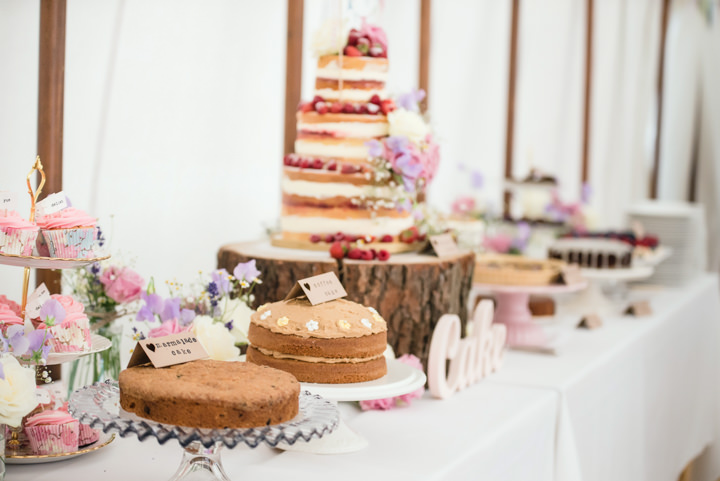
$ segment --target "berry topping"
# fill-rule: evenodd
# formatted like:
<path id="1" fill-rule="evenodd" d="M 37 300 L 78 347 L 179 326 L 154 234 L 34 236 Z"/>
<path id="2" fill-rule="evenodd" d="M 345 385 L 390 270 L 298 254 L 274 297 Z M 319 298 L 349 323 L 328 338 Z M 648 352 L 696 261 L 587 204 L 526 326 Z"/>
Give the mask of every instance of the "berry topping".
<path id="1" fill-rule="evenodd" d="M 390 257 L 390 255 L 388 251 L 384 249 L 380 249 L 382 250 L 379 250 L 377 255 L 377 259 L 381 261 L 387 261 Z"/>
<path id="2" fill-rule="evenodd" d="M 345 240 L 345 235 L 341 232 L 337 232 L 334 236 L 334 240 L 336 241 L 340 241 Z"/>
<path id="3" fill-rule="evenodd" d="M 375 94 L 371 97 L 370 102 L 370 103 L 380 106 L 381 104 L 381 100 L 379 96 L 380 95 Z"/>
<path id="4" fill-rule="evenodd" d="M 310 237 L 310 241 L 313 243 L 318 243 L 322 240 L 320 236 L 316 234 L 312 234 Z"/>
<path id="5" fill-rule="evenodd" d="M 343 246 L 341 242 L 337 241 L 332 244 L 329 251 L 331 256 L 336 259 L 340 259 L 344 258 L 347 250 L 345 246 Z"/>
<path id="6" fill-rule="evenodd" d="M 312 162 L 312 168 L 317 169 L 322 169 L 323 167 L 323 162 L 321 159 L 317 158 Z"/>
<path id="7" fill-rule="evenodd" d="M 349 251 L 348 256 L 351 259 L 358 260 L 362 258 L 363 251 L 358 248 L 354 248 Z"/>
<path id="8" fill-rule="evenodd" d="M 330 112 L 334 113 L 338 113 L 342 112 L 343 107 L 342 103 L 338 102 L 333 102 L 330 108 Z"/>
<path id="9" fill-rule="evenodd" d="M 351 114 L 355 113 L 355 108 L 352 104 L 348 103 L 345 103 L 342 110 L 344 113 Z"/>
<path id="10" fill-rule="evenodd" d="M 418 239 L 418 232 L 417 227 L 413 226 L 400 233 L 399 239 L 400 241 L 408 244 L 413 242 Z"/>
<path id="11" fill-rule="evenodd" d="M 380 113 L 381 109 L 378 105 L 374 103 L 369 103 L 371 104 L 367 104 L 366 109 L 368 114 L 375 114 Z"/>
<path id="12" fill-rule="evenodd" d="M 386 99 L 381 102 L 381 109 L 382 113 L 386 115 L 390 112 L 394 111 L 395 109 L 395 104 L 393 100 L 391 99 Z"/>
<path id="13" fill-rule="evenodd" d="M 362 260 L 373 260 L 373 255 L 372 251 L 368 250 L 363 250 L 362 253 Z"/>
<path id="14" fill-rule="evenodd" d="M 359 57 L 363 56 L 362 52 L 357 48 L 351 45 L 349 45 L 345 47 L 344 51 L 344 55 L 351 57 Z"/>
<path id="15" fill-rule="evenodd" d="M 357 166 L 350 164 L 343 164 L 341 169 L 341 173 L 346 174 L 352 174 L 357 173 L 359 169 Z"/>
<path id="16" fill-rule="evenodd" d="M 320 114 L 326 114 L 329 110 L 328 106 L 326 102 L 318 102 L 315 106 L 315 110 Z"/>
<path id="17" fill-rule="evenodd" d="M 337 169 L 337 163 L 333 161 L 327 164 L 327 169 L 330 171 L 336 171 Z"/>
<path id="18" fill-rule="evenodd" d="M 312 103 L 309 102 L 301 103 L 301 104 L 299 108 L 303 113 L 307 113 L 313 111 L 314 108 Z"/>
<path id="19" fill-rule="evenodd" d="M 360 32 L 356 29 L 351 29 L 348 36 L 348 40 L 347 44 L 351 46 L 356 46 L 361 36 Z"/>
<path id="20" fill-rule="evenodd" d="M 317 103 L 322 102 L 324 103 L 324 98 L 320 96 L 317 95 L 313 97 L 312 103 L 314 107 L 315 107 Z"/>
<path id="21" fill-rule="evenodd" d="M 327 234 L 324 239 L 325 242 L 328 243 L 333 243 L 334 241 L 334 235 L 332 234 Z"/>
<path id="22" fill-rule="evenodd" d="M 393 238 L 391 235 L 387 234 L 383 236 L 382 236 L 380 240 L 380 242 L 384 243 L 388 243 L 393 242 Z"/>

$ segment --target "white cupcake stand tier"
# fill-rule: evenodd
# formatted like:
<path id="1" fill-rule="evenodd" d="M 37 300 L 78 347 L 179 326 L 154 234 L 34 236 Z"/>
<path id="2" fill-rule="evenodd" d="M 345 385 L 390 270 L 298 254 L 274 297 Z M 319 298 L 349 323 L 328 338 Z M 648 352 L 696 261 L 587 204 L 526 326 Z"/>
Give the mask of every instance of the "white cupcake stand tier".
<path id="1" fill-rule="evenodd" d="M 507 327 L 507 346 L 514 347 L 540 346 L 548 343 L 547 334 L 541 325 L 533 322 L 529 304 L 530 295 L 549 295 L 569 293 L 580 291 L 588 286 L 587 281 L 565 285 L 561 284 L 536 286 L 531 286 L 488 284 L 477 284 L 473 286 L 475 291 L 488 291 L 492 293 L 496 301 L 495 313 L 493 322 L 502 323 Z"/>
<path id="2" fill-rule="evenodd" d="M 201 429 L 158 423 L 124 411 L 119 404 L 119 389 L 117 381 L 106 381 L 81 388 L 72 394 L 69 404 L 69 412 L 81 422 L 108 433 L 115 432 L 121 437 L 136 436 L 140 442 L 153 437 L 161 444 L 174 439 L 185 449 L 180 466 L 169 481 L 190 480 L 207 480 L 230 481 L 221 463 L 220 451 L 223 445 L 230 449 L 243 444 L 253 449 L 263 443 L 275 448 L 280 443 L 291 445 L 322 437 L 335 429 L 339 421 L 337 405 L 305 390 L 300 393 L 298 415 L 288 422 L 254 428 L 222 429 Z"/>
<path id="3" fill-rule="evenodd" d="M 24 274 L 21 307 L 23 316 L 26 308 L 28 293 L 30 269 L 65 269 L 78 268 L 110 258 L 109 254 L 92 258 L 56 258 L 19 255 L 0 253 L 0 264 L 24 268 Z M 29 447 L 20 443 L 20 429 L 12 429 L 6 444 L 6 456 L 5 463 L 10 464 L 30 464 L 51 462 L 65 460 L 94 451 L 108 445 L 113 440 L 115 436 L 101 436 L 99 440 L 74 452 L 63 453 L 52 455 L 35 455 L 29 452 Z M 100 352 L 110 348 L 112 344 L 110 340 L 94 333 L 91 340 L 92 348 L 87 351 L 55 353 L 49 353 L 45 366 L 56 365 L 76 360 L 82 357 Z M 31 200 L 31 206 L 30 221 L 34 221 L 37 200 L 45 183 L 45 174 L 38 156 L 27 177 L 26 181 Z M 37 190 L 33 191 L 31 181 L 32 175 L 38 171 L 41 175 L 41 180 Z M 36 367 L 37 371 L 42 369 L 41 365 Z"/>
<path id="4" fill-rule="evenodd" d="M 426 375 L 419 370 L 394 359 L 387 361 L 387 374 L 381 378 L 372 381 L 346 384 L 329 384 L 301 383 L 302 389 L 321 396 L 337 405 L 341 401 L 362 401 L 380 399 L 398 396 L 410 393 L 424 386 L 426 381 Z M 368 446 L 368 441 L 359 434 L 355 432 L 340 418 L 338 426 L 330 435 L 306 443 L 291 445 L 283 442 L 276 447 L 284 450 L 306 452 L 321 454 L 339 454 L 359 451 Z"/>
<path id="5" fill-rule="evenodd" d="M 565 301 L 559 306 L 563 314 L 584 316 L 590 314 L 596 314 L 602 316 L 618 315 L 622 309 L 622 303 L 607 296 L 603 290 L 607 287 L 623 291 L 627 282 L 643 280 L 652 276 L 655 268 L 651 265 L 642 266 L 620 269 L 599 269 L 585 268 L 581 269 L 582 276 L 590 281 L 589 287 L 579 295 Z"/>

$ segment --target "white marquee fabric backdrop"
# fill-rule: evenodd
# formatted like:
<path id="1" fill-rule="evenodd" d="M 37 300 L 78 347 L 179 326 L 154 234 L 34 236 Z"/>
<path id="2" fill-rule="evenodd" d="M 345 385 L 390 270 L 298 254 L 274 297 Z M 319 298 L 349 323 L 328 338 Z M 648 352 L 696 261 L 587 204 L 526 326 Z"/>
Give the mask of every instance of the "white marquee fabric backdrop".
<path id="1" fill-rule="evenodd" d="M 134 262 L 141 275 L 190 283 L 199 269 L 212 269 L 218 247 L 227 242 L 255 238 L 275 222 L 280 208 L 279 179 L 282 152 L 286 13 L 286 0 L 258 2 L 214 1 L 74 0 L 68 3 L 65 98 L 64 188 L 76 205 L 100 217 L 117 257 Z M 470 192 L 469 182 L 458 169 L 460 163 L 482 170 L 485 180 L 484 196 L 499 207 L 503 174 L 509 2 L 458 0 L 433 4 L 430 112 L 443 151 L 443 164 L 431 192 L 431 203 L 446 210 L 457 193 Z M 604 225 L 622 225 L 624 207 L 646 195 L 654 126 L 654 97 L 658 47 L 660 4 L 659 0 L 597 2 L 591 151 L 593 208 Z M 585 3 L 572 0 L 550 0 L 542 2 L 523 2 L 517 92 L 515 157 L 517 175 L 523 175 L 531 164 L 560 175 L 564 195 L 571 200 L 579 190 Z M 4 0 L 0 10 L 0 190 L 24 191 L 24 178 L 36 153 L 38 2 Z M 417 85 L 419 1 L 393 0 L 376 19 L 390 33 L 391 91 L 401 92 Z M 704 62 L 697 75 L 718 79 L 718 26 L 693 30 L 694 35 L 668 35 L 680 50 L 702 49 L 715 63 Z M 708 92 L 714 103 L 703 110 L 705 157 L 717 160 L 719 147 L 715 144 L 720 106 L 717 92 Z M 668 75 L 666 118 L 675 117 L 672 110 L 694 96 L 694 81 Z M 306 46 L 312 31 L 333 8 L 334 1 L 307 0 L 305 30 Z M 687 133 L 669 125 L 662 152 L 671 152 L 671 163 L 685 161 Z M 19 298 L 21 270 L 0 265 L 0 293 Z M 693 2 L 675 1 L 670 30 L 679 17 L 697 15 Z M 674 74 L 685 56 L 668 47 L 668 70 Z M 305 60 L 304 91 L 309 96 L 314 68 L 308 53 Z M 355 0 L 355 12 L 367 6 Z M 675 120 L 686 126 L 686 115 Z"/>

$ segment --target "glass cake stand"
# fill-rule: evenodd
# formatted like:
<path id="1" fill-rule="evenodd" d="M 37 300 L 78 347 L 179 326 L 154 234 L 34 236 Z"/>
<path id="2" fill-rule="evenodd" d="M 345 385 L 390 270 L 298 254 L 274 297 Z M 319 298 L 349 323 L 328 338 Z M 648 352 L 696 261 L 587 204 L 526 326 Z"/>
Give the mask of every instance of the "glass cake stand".
<path id="1" fill-rule="evenodd" d="M 141 418 L 122 409 L 119 404 L 119 388 L 117 382 L 108 380 L 79 389 L 72 394 L 69 404 L 69 412 L 81 422 L 106 432 L 116 432 L 121 437 L 136 435 L 141 442 L 153 436 L 161 444 L 175 438 L 185 450 L 179 467 L 170 480 L 199 479 L 229 481 L 221 462 L 220 451 L 223 445 L 230 448 L 243 444 L 253 448 L 263 443 L 275 448 L 280 442 L 292 445 L 299 441 L 308 442 L 333 431 L 340 421 L 337 407 L 331 402 L 305 391 L 301 392 L 299 399 L 299 413 L 294 419 L 282 424 L 253 428 L 225 429 L 201 429 L 164 424 Z"/>

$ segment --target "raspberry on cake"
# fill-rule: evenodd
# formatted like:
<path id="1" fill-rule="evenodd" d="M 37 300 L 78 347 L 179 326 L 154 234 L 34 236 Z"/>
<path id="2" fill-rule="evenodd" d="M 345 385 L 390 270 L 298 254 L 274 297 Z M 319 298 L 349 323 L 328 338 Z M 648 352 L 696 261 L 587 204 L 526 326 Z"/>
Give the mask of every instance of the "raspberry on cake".
<path id="1" fill-rule="evenodd" d="M 289 372 L 302 382 L 338 384 L 369 381 L 383 376 L 388 372 L 383 354 L 387 343 L 387 326 L 385 321 L 375 310 L 347 300 L 340 299 L 312 306 L 305 296 L 261 306 L 252 317 L 248 335 L 250 344 L 247 354 L 248 362 L 269 366 Z"/>

